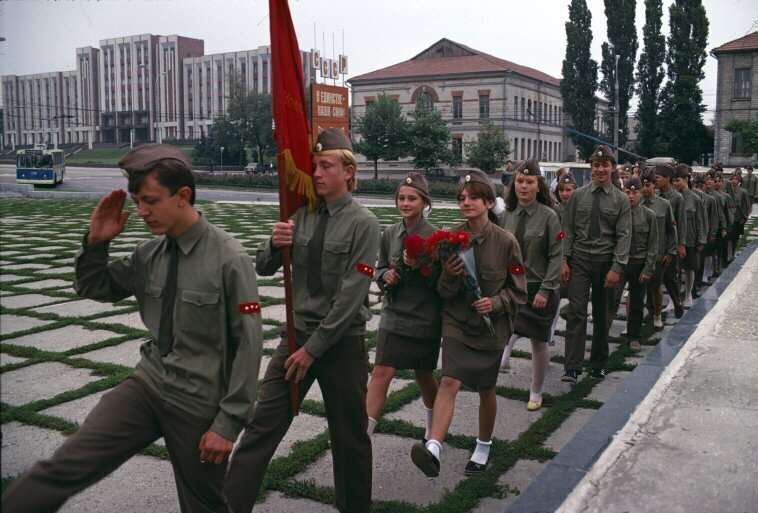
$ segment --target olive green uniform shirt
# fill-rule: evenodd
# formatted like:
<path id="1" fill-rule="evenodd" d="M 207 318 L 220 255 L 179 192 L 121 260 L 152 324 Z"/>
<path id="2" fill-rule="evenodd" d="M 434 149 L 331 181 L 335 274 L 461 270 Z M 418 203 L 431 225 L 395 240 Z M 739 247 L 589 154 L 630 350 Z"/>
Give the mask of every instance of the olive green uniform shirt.
<path id="1" fill-rule="evenodd" d="M 527 293 L 524 266 L 518 244 L 514 236 L 490 221 L 483 231 L 477 236 L 471 232 L 466 222 L 451 229 L 452 232 L 469 231 L 470 243 L 474 245 L 477 277 L 483 297 L 492 298 L 493 310 L 489 315 L 495 329 L 495 336 L 490 333 L 481 315 L 470 305 L 473 301 L 466 292 L 466 286 L 461 277 L 452 275 L 443 270 L 438 285 L 438 291 L 443 300 L 443 317 L 442 335 L 460 341 L 471 347 L 482 350 L 502 350 L 513 332 L 513 324 L 520 305 L 527 301 Z"/>
<path id="2" fill-rule="evenodd" d="M 567 203 L 557 202 L 556 202 L 553 207 L 558 217 L 559 222 L 562 222 L 563 214 L 564 214 Z"/>
<path id="3" fill-rule="evenodd" d="M 653 211 L 656 217 L 657 233 L 657 254 L 656 261 L 659 262 L 667 255 L 673 258 L 677 255 L 677 240 L 678 242 L 677 228 L 673 220 L 673 215 L 670 203 L 665 199 L 660 196 L 653 194 L 650 198 L 642 197 L 640 200 L 641 205 Z"/>
<path id="4" fill-rule="evenodd" d="M 416 338 L 439 338 L 441 333 L 441 317 L 442 301 L 437 291 L 437 282 L 440 272 L 440 265 L 436 264 L 432 267 L 432 273 L 427 278 L 417 274 L 410 276 L 402 276 L 394 289 L 392 300 L 385 296 L 383 303 L 379 328 Z M 405 237 L 414 234 L 427 238 L 436 231 L 435 227 L 424 218 L 415 226 L 407 230 L 403 221 L 389 226 L 384 230 L 381 239 L 375 279 L 381 290 L 386 287 L 384 277 L 398 257 L 402 257 Z"/>
<path id="5" fill-rule="evenodd" d="M 632 224 L 632 240 L 629 253 L 629 262 L 644 262 L 644 267 L 641 272 L 649 276 L 654 275 L 658 251 L 658 240 L 656 214 L 653 211 L 639 204 L 636 208 L 631 208 Z"/>
<path id="6" fill-rule="evenodd" d="M 108 261 L 108 244 L 85 245 L 76 253 L 74 288 L 79 296 L 105 302 L 114 302 L 135 295 L 141 318 L 154 339 L 140 346 L 141 359 L 133 373 L 168 403 L 200 418 L 214 420 L 210 429 L 228 440 L 235 440 L 254 404 L 262 349 L 261 319 L 258 313 L 244 313 L 240 306 L 258 301 L 255 271 L 251 259 L 240 243 L 222 230 L 201 218 L 176 240 L 179 253 L 176 296 L 173 313 L 173 347 L 163 358 L 156 343 L 159 333 L 162 295 L 168 269 L 167 239 L 163 235 L 139 244 L 131 255 Z"/>
<path id="7" fill-rule="evenodd" d="M 626 195 L 609 182 L 601 188 L 594 181 L 577 189 L 568 202 L 562 221 L 562 228 L 565 235 L 563 239 L 563 260 L 578 258 L 600 262 L 612 261 L 611 270 L 620 273 L 626 265 L 631 241 L 631 222 L 630 205 Z M 590 241 L 589 235 L 592 213 L 593 198 L 594 190 L 602 188 L 599 201 L 600 209 L 600 238 Z"/>
<path id="8" fill-rule="evenodd" d="M 708 237 L 712 237 L 715 238 L 719 223 L 719 213 L 715 198 L 705 192 L 699 191 L 700 193 L 699 197 L 703 203 L 708 226 Z"/>
<path id="9" fill-rule="evenodd" d="M 525 266 L 527 283 L 541 283 L 538 293 L 548 299 L 551 292 L 557 292 L 560 285 L 560 277 L 562 269 L 562 240 L 563 236 L 557 214 L 549 207 L 536 201 L 524 209 L 520 204 L 512 211 L 505 210 L 500 217 L 500 226 L 515 235 L 521 213 L 524 210 L 526 217 L 524 247 L 520 248 Z"/>
<path id="10" fill-rule="evenodd" d="M 666 192 L 659 190 L 658 188 L 657 193 L 663 198 L 670 202 L 677 229 L 678 240 L 677 241 L 677 245 L 685 246 L 687 231 L 687 220 L 684 201 L 682 195 L 671 186 Z"/>
<path id="11" fill-rule="evenodd" d="M 729 194 L 732 201 L 734 217 L 734 223 L 740 223 L 748 218 L 751 206 L 750 203 L 750 199 L 745 191 L 741 188 L 732 188 L 732 192 Z"/>
<path id="12" fill-rule="evenodd" d="M 687 220 L 687 232 L 685 242 L 685 246 L 690 247 L 695 247 L 701 245 L 705 245 L 707 241 L 708 228 L 705 210 L 702 201 L 691 190 L 679 191 L 684 200 L 686 218 Z"/>
<path id="13" fill-rule="evenodd" d="M 751 201 L 758 193 L 758 176 L 754 175 L 746 174 L 743 178 L 742 185 L 741 187 L 746 191 Z"/>
<path id="14" fill-rule="evenodd" d="M 697 188 L 693 187 L 689 189 L 695 196 L 700 199 L 703 204 L 704 210 L 706 230 L 707 236 L 710 236 L 712 232 L 711 221 L 711 216 L 708 210 L 706 201 L 704 198 L 705 194 Z M 712 231 L 715 235 L 715 226 Z"/>
<path id="15" fill-rule="evenodd" d="M 706 189 L 706 194 L 712 198 L 714 202 L 713 207 L 716 213 L 716 231 L 719 232 L 727 227 L 725 208 L 725 202 L 724 195 L 712 188 L 710 189 Z"/>
<path id="16" fill-rule="evenodd" d="M 309 266 L 308 248 L 316 228 L 318 214 L 305 207 L 298 209 L 291 219 L 294 223 L 292 253 L 292 289 L 295 328 L 310 335 L 304 346 L 308 353 L 314 357 L 319 358 L 332 346 L 345 336 L 364 335 L 366 322 L 372 317 L 367 305 L 368 292 L 372 280 L 380 236 L 380 228 L 376 217 L 367 209 L 359 204 L 348 193 L 340 198 L 326 204 L 328 218 L 323 244 L 321 270 L 321 287 L 317 294 L 310 295 L 307 285 L 307 270 Z M 272 246 L 270 238 L 259 246 L 256 256 L 256 268 L 261 276 L 272 276 L 282 265 L 281 250 Z"/>

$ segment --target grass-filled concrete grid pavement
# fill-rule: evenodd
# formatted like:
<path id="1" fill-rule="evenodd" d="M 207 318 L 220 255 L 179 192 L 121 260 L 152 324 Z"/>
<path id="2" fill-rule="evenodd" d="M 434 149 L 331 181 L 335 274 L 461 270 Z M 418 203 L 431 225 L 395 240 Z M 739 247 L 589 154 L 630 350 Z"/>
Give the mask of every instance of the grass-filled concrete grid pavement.
<path id="1" fill-rule="evenodd" d="M 124 380 L 139 359 L 138 347 L 148 335 L 131 298 L 112 305 L 77 298 L 72 289 L 73 257 L 86 230 L 95 201 L 4 199 L 0 201 L 0 358 L 3 488 L 38 459 L 49 456 L 67 435 L 74 432 L 100 397 L 109 389 Z M 498 411 L 490 468 L 481 476 L 466 478 L 462 470 L 476 442 L 478 397 L 474 391 L 462 390 L 456 404 L 456 413 L 444 448 L 441 477 L 430 480 L 414 467 L 409 456 L 411 445 L 423 436 L 424 414 L 412 372 L 398 372 L 374 437 L 374 512 L 499 512 L 504 510 L 598 409 L 641 359 L 631 356 L 619 335 L 626 325 L 618 319 L 613 322 L 608 378 L 598 383 L 586 378 L 573 387 L 561 381 L 565 321 L 560 322 L 545 386 L 544 407 L 536 412 L 527 412 L 531 366 L 528 340 L 517 342 L 510 372 L 501 374 L 498 381 Z M 324 409 L 316 383 L 270 465 L 256 512 L 334 512 L 330 454 Z M 103 481 L 69 500 L 63 512 L 179 511 L 167 450 L 160 439 Z M 240 239 L 253 259 L 256 246 L 270 234 L 270 227 L 278 215 L 278 207 L 203 203 L 197 206 L 209 220 Z M 259 280 L 266 356 L 272 355 L 285 316 L 281 275 Z M 110 244 L 111 257 L 125 256 L 141 241 L 151 237 L 140 219 L 132 214 L 124 232 Z M 381 306 L 374 285 L 369 299 L 375 317 L 368 323 L 368 342 L 372 361 Z M 430 220 L 439 227 L 448 227 L 461 222 L 457 208 L 433 210 Z M 371 208 L 383 227 L 398 220 L 395 208 Z M 642 355 L 646 354 L 662 335 L 645 323 Z M 261 377 L 270 358 L 264 357 L 260 371 Z"/>

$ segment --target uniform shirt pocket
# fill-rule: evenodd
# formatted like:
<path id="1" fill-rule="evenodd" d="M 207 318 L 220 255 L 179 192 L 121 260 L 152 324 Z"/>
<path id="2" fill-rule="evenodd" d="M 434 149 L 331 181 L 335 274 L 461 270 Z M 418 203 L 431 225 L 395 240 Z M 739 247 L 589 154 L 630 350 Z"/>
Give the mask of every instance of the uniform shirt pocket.
<path id="1" fill-rule="evenodd" d="M 180 302 L 179 301 L 178 324 L 182 331 L 202 336 L 215 337 L 218 333 L 220 325 L 219 317 L 220 303 L 220 293 L 216 291 L 195 290 L 191 289 L 184 289 L 179 296 Z M 211 339 L 211 341 L 216 342 L 216 340 Z"/>
<path id="2" fill-rule="evenodd" d="M 144 306 L 141 310 L 144 324 L 153 335 L 157 337 L 159 332 L 161 309 L 161 300 L 163 293 L 163 287 L 152 283 L 145 284 Z"/>
<path id="3" fill-rule="evenodd" d="M 296 234 L 293 243 L 293 251 L 292 253 L 293 265 L 301 267 L 308 267 L 308 253 L 310 241 L 310 237 Z"/>
<path id="4" fill-rule="evenodd" d="M 507 274 L 507 269 L 482 269 L 480 286 L 483 297 L 488 297 L 495 296 L 500 290 L 505 282 Z"/>
<path id="5" fill-rule="evenodd" d="M 347 270 L 348 261 L 350 253 L 350 241 L 333 241 L 325 240 L 323 245 L 322 264 L 322 269 L 324 274 L 330 274 L 343 275 Z"/>

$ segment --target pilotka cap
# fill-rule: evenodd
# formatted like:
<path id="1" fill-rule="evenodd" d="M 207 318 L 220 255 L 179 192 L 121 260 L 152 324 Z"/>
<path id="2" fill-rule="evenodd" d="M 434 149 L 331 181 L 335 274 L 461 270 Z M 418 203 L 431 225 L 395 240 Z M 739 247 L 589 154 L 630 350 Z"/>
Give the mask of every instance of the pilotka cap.
<path id="1" fill-rule="evenodd" d="M 516 173 L 521 173 L 525 175 L 532 176 L 540 176 L 542 175 L 539 163 L 536 159 L 530 158 L 520 162 L 516 168 Z"/>
<path id="2" fill-rule="evenodd" d="M 398 187 L 403 186 L 410 186 L 415 188 L 428 198 L 429 194 L 428 180 L 425 176 L 417 172 L 410 172 L 400 183 Z"/>
<path id="3" fill-rule="evenodd" d="M 635 191 L 641 191 L 642 187 L 639 177 L 632 175 L 624 181 L 624 189 Z"/>
<path id="4" fill-rule="evenodd" d="M 344 133 L 342 129 L 336 128 L 328 128 L 319 133 L 316 143 L 313 148 L 313 153 L 317 153 L 325 151 L 343 149 L 353 152 L 352 144 L 348 136 Z"/>
<path id="5" fill-rule="evenodd" d="M 487 185 L 492 191 L 494 196 L 497 196 L 496 190 L 492 182 L 488 176 L 482 171 L 478 170 L 471 170 L 465 177 L 465 183 L 481 183 Z"/>
<path id="6" fill-rule="evenodd" d="M 123 157 L 119 163 L 119 167 L 130 173 L 139 173 L 151 171 L 157 163 L 163 160 L 171 160 L 176 161 L 183 165 L 189 172 L 193 167 L 184 153 L 174 146 L 166 144 L 147 143 L 138 146 L 130 151 Z"/>
<path id="7" fill-rule="evenodd" d="M 605 145 L 598 145 L 592 152 L 590 160 L 611 158 L 615 163 L 615 157 L 611 148 Z"/>

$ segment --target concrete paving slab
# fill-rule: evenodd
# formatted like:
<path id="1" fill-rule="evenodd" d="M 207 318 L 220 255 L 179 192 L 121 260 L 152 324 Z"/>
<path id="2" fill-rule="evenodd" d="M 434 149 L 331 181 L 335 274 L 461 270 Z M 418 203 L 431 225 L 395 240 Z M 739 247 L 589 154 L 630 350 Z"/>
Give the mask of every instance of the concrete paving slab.
<path id="1" fill-rule="evenodd" d="M 142 330 L 148 330 L 142 321 L 139 311 L 108 317 L 98 318 L 97 322 L 112 324 L 119 324 L 130 328 Z"/>
<path id="2" fill-rule="evenodd" d="M 378 314 L 372 314 L 372 316 L 370 320 L 366 322 L 366 331 L 368 332 L 372 332 L 378 330 L 379 325 L 381 318 L 382 317 Z"/>
<path id="3" fill-rule="evenodd" d="M 13 421 L 2 425 L 2 448 L 0 455 L 2 474 L 3 478 L 16 476 L 27 470 L 38 460 L 50 457 L 66 438 L 57 431 L 24 424 Z"/>
<path id="4" fill-rule="evenodd" d="M 23 280 L 31 278 L 28 276 L 26 276 L 10 274 L 3 273 L 1 274 L 0 275 L 0 282 L 6 283 L 10 283 Z"/>
<path id="5" fill-rule="evenodd" d="M 0 366 L 12 364 L 21 363 L 27 361 L 27 358 L 18 357 L 4 353 L 0 353 Z"/>
<path id="6" fill-rule="evenodd" d="M 323 398 L 318 382 L 314 382 L 305 398 L 305 399 L 314 401 L 323 402 Z M 396 378 L 392 380 L 389 387 L 388 394 L 401 389 L 414 381 L 409 380 L 399 379 Z"/>
<path id="7" fill-rule="evenodd" d="M 258 292 L 260 296 L 264 296 L 276 298 L 285 298 L 284 287 L 268 286 L 262 286 L 258 288 Z"/>
<path id="8" fill-rule="evenodd" d="M 501 372 L 498 377 L 497 385 L 515 388 L 519 388 L 525 390 L 530 390 L 531 385 L 532 367 L 532 361 L 521 358 L 510 358 L 511 369 L 506 373 Z M 569 392 L 571 389 L 571 384 L 560 381 L 563 371 L 562 365 L 550 361 L 543 388 L 543 392 L 555 396 L 559 396 Z"/>
<path id="9" fill-rule="evenodd" d="M 7 335 L 35 328 L 53 323 L 55 321 L 47 320 L 43 320 L 31 317 L 14 315 L 12 314 L 0 314 L 0 334 Z M 9 341 L 5 342 L 14 343 Z"/>
<path id="10" fill-rule="evenodd" d="M 55 251 L 68 248 L 71 246 L 51 245 L 49 246 L 34 247 L 34 250 L 38 252 Z"/>
<path id="11" fill-rule="evenodd" d="M 17 406 L 41 399 L 50 398 L 65 391 L 77 389 L 91 382 L 96 381 L 103 378 L 93 375 L 90 369 L 77 368 L 57 362 L 45 362 L 2 373 L 0 377 L 0 384 L 2 401 L 12 405 Z"/>
<path id="12" fill-rule="evenodd" d="M 566 419 L 563 422 L 557 430 L 552 433 L 544 443 L 544 447 L 555 451 L 560 452 L 567 443 L 571 440 L 596 412 L 596 410 L 588 409 L 578 408 Z"/>
<path id="13" fill-rule="evenodd" d="M 2 270 L 5 271 L 9 270 L 32 269 L 46 269 L 51 267 L 50 265 L 37 263 L 21 263 L 23 264 L 18 264 L 4 265 Z"/>
<path id="14" fill-rule="evenodd" d="M 34 309 L 33 311 L 40 313 L 54 313 L 62 317 L 85 317 L 102 313 L 121 310 L 125 308 L 129 308 L 129 306 L 116 306 L 110 303 L 103 303 L 88 299 L 81 299 Z"/>
<path id="15" fill-rule="evenodd" d="M 415 440 L 390 435 L 375 434 L 372 438 L 374 456 L 373 461 L 373 491 L 372 495 L 375 500 L 395 500 L 404 501 L 421 506 L 425 506 L 440 501 L 447 491 L 452 491 L 459 482 L 465 478 L 463 471 L 470 455 L 468 451 L 445 445 L 442 456 L 440 477 L 428 478 L 411 462 L 410 451 Z M 326 455 L 294 478 L 300 480 L 311 480 L 322 486 L 333 486 L 331 453 L 329 450 Z"/>
<path id="16" fill-rule="evenodd" d="M 38 290 L 39 289 L 55 288 L 59 288 L 71 286 L 71 282 L 69 281 L 57 279 L 46 279 L 46 280 L 24 283 L 17 286 L 22 288 Z"/>
<path id="17" fill-rule="evenodd" d="M 334 513 L 338 511 L 335 507 L 321 503 L 306 499 L 290 498 L 279 492 L 270 492 L 264 499 L 264 501 L 256 504 L 254 509 L 256 513 Z"/>
<path id="18" fill-rule="evenodd" d="M 547 465 L 547 462 L 541 462 L 534 460 L 519 460 L 513 467 L 498 478 L 498 485 L 503 488 L 503 498 L 487 498 L 482 500 L 477 508 L 471 511 L 473 513 L 503 513 L 516 499 L 520 491 L 524 490 L 534 479 L 538 475 L 542 472 Z"/>
<path id="19" fill-rule="evenodd" d="M 68 298 L 62 297 L 49 296 L 42 294 L 23 294 L 19 295 L 4 297 L 0 300 L 0 306 L 7 308 L 26 308 L 44 305 L 68 300 Z"/>
<path id="20" fill-rule="evenodd" d="M 12 343 L 16 345 L 31 347 L 46 351 L 51 351 L 60 352 L 94 343 L 100 342 L 120 335 L 106 330 L 90 330 L 78 325 L 70 325 L 52 330 L 39 332 L 12 339 Z"/>
<path id="21" fill-rule="evenodd" d="M 295 417 L 287 433 L 277 448 L 274 454 L 274 458 L 286 456 L 291 453 L 294 445 L 298 442 L 310 439 L 324 432 L 328 426 L 327 420 L 325 418 L 304 413 L 301 413 Z"/>
<path id="22" fill-rule="evenodd" d="M 501 440 L 515 440 L 534 422 L 538 420 L 544 412 L 545 408 L 534 412 L 527 412 L 525 403 L 497 396 L 497 414 L 493 436 Z M 470 436 L 474 437 L 478 436 L 478 417 L 479 401 L 478 394 L 472 392 L 462 391 L 457 395 L 453 418 L 449 429 L 450 433 Z M 404 420 L 418 427 L 425 427 L 425 421 L 423 403 L 419 398 L 400 409 L 386 416 L 388 418 Z"/>
<path id="23" fill-rule="evenodd" d="M 261 315 L 261 319 L 268 319 L 277 321 L 282 322 L 286 322 L 286 308 L 284 304 L 276 304 L 278 305 L 273 305 L 262 308 Z"/>
<path id="24" fill-rule="evenodd" d="M 55 406 L 41 410 L 39 413 L 62 418 L 71 422 L 81 425 L 89 414 L 91 410 L 95 407 L 102 397 L 109 391 L 107 389 L 78 399 L 59 404 Z"/>
<path id="25" fill-rule="evenodd" d="M 62 513 L 102 513 L 106 511 L 121 512 L 146 512 L 179 513 L 180 508 L 174 480 L 173 470 L 170 462 L 147 456 L 134 456 L 112 474 L 98 483 L 69 499 L 60 511 Z"/>
<path id="26" fill-rule="evenodd" d="M 631 373 L 627 371 L 618 371 L 607 374 L 605 379 L 599 382 L 593 387 L 592 391 L 587 398 L 593 400 L 604 402 L 608 400 L 618 387 L 628 376 Z"/>
<path id="27" fill-rule="evenodd" d="M 64 266 L 63 267 L 59 267 L 48 269 L 38 271 L 38 274 L 45 275 L 68 274 L 74 272 L 74 266 Z"/>
<path id="28" fill-rule="evenodd" d="M 111 363 L 126 366 L 124 367 L 135 368 L 141 357 L 140 352 L 140 346 L 147 340 L 143 339 L 137 339 L 120 343 L 120 344 L 99 349 L 78 355 L 76 357 L 104 363 Z"/>

